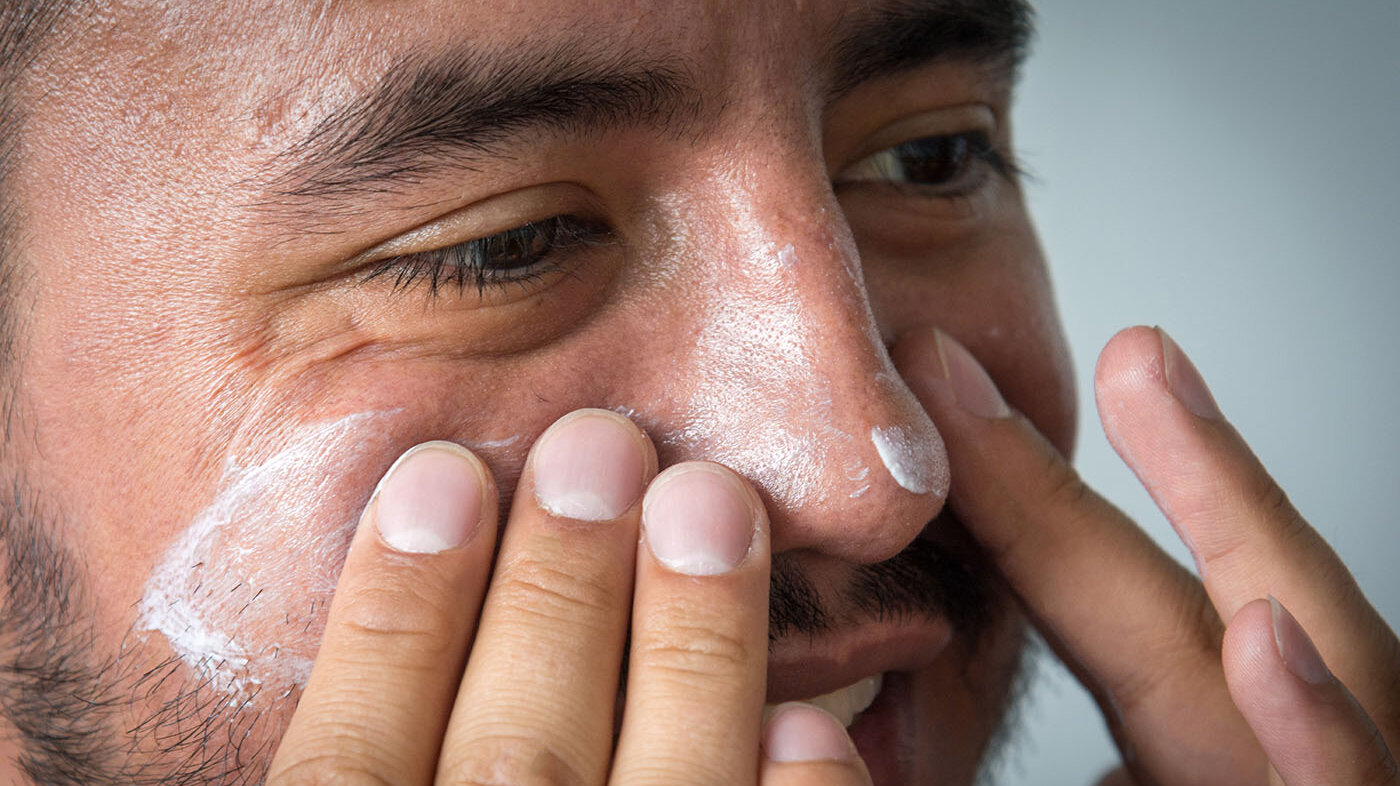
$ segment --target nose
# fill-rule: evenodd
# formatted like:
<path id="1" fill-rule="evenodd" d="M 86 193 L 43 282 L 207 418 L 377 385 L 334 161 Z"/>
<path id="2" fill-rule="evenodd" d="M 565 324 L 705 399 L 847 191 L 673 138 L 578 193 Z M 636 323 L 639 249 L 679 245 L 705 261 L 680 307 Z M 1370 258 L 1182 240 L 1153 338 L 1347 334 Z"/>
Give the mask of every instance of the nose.
<path id="1" fill-rule="evenodd" d="M 939 432 L 893 368 L 865 287 L 859 255 L 826 179 L 777 178 L 770 167 L 762 176 L 721 175 L 706 179 L 699 192 L 679 201 L 672 220 L 694 225 L 677 237 L 704 237 L 703 245 L 688 243 L 672 253 L 684 257 L 670 286 L 667 318 L 690 322 L 681 339 L 666 354 L 670 381 L 657 441 L 664 461 L 701 458 L 722 462 L 752 480 L 769 505 L 774 551 L 809 549 L 861 564 L 887 559 L 905 547 L 942 507 L 948 490 L 948 464 Z"/>

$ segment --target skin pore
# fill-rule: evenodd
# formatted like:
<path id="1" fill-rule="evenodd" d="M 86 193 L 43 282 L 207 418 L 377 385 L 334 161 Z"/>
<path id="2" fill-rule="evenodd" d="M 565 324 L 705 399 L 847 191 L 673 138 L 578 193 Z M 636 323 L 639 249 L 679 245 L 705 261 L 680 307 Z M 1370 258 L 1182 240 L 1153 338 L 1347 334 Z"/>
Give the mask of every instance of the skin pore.
<path id="1" fill-rule="evenodd" d="M 651 436 L 663 466 L 691 458 L 723 462 L 754 482 L 772 521 L 776 597 L 817 597 L 830 625 L 875 625 L 860 582 L 897 584 L 959 554 L 946 585 L 966 584 L 975 559 L 942 511 L 950 476 L 941 438 L 885 352 L 897 336 L 936 324 L 974 350 L 1010 402 L 1067 452 L 1075 419 L 1067 363 L 1043 264 L 1013 175 L 1009 118 L 1015 28 L 958 3 L 838 4 L 454 3 L 132 3 L 90 21 L 78 45 L 49 51 L 23 87 L 29 110 L 17 199 L 23 208 L 24 377 L 2 479 L 41 505 L 7 504 L 63 558 L 90 644 L 73 694 L 102 693 L 109 744 L 75 780 L 149 781 L 256 782 L 276 744 L 315 650 L 344 542 L 379 476 L 405 448 L 435 438 L 476 446 L 508 499 L 531 443 L 558 416 L 584 406 L 625 411 Z M 969 781 L 1001 714 L 1021 643 L 1021 621 L 994 585 L 986 624 L 952 642 L 934 665 L 899 680 L 925 730 L 928 763 L 950 782 Z M 550 253 L 480 275 L 440 264 L 434 252 L 525 228 L 512 242 Z M 982 40 L 945 21 L 944 51 L 904 52 L 897 31 L 942 13 Z M 815 625 L 778 601 L 774 630 Z M 802 662 L 793 637 L 774 642 L 774 662 Z M 799 698 L 803 689 L 774 675 L 771 698 Z M 955 603 L 891 600 L 896 613 Z M 902 555 L 883 575 L 865 568 Z M 930 138 L 944 146 L 900 148 Z"/>

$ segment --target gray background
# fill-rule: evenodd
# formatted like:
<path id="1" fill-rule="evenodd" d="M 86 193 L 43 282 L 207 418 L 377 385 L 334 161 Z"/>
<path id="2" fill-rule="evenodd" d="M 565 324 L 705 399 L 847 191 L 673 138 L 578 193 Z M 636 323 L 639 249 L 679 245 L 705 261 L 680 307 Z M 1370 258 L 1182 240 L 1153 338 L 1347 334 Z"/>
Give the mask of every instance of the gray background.
<path id="1" fill-rule="evenodd" d="M 1400 334 L 1395 316 L 1400 295 L 1400 0 L 1041 0 L 1040 36 L 1023 83 L 1016 117 L 1019 149 L 1038 180 L 1027 191 L 1057 282 L 1058 297 L 1076 359 L 1083 414 L 1077 463 L 1090 482 L 1131 514 L 1179 560 L 1188 558 L 1164 520 L 1106 444 L 1092 406 L 1091 375 L 1098 351 L 1117 329 L 1132 324 L 1162 324 L 1198 364 L 1222 407 L 1311 522 L 1333 544 L 1392 627 L 1400 624 L 1400 543 L 1394 522 L 1400 494 L 1395 448 L 1400 442 Z M 1089 698 L 1058 664 L 1043 664 L 1020 735 L 995 779 L 1000 784 L 1089 784 L 1116 759 L 1115 751 Z"/>

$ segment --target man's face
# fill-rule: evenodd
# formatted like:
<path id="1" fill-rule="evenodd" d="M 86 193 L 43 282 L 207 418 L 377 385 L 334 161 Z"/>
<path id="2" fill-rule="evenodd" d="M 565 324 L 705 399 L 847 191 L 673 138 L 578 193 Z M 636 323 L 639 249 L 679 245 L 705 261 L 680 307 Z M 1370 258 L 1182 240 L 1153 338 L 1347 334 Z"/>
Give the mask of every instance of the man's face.
<path id="1" fill-rule="evenodd" d="M 908 600 L 883 609 L 856 588 L 861 566 L 887 560 L 919 539 L 962 556 L 957 524 L 941 518 L 948 480 L 941 439 L 890 364 L 886 347 L 906 332 L 938 325 L 976 352 L 1010 401 L 1064 449 L 1074 428 L 1068 367 L 1044 269 L 1010 161 L 1010 78 L 994 3 L 786 3 L 405 1 L 331 3 L 133 3 L 85 20 L 79 35 L 50 52 L 25 89 L 30 112 L 15 196 L 23 219 L 19 262 L 20 388 L 5 472 L 21 486 L 34 527 L 72 557 L 75 601 L 93 621 L 87 667 L 108 686 L 113 761 L 130 772 L 238 764 L 256 774 L 269 756 L 312 661 L 348 536 L 375 481 L 399 452 L 424 439 L 455 439 L 488 460 L 507 498 L 529 445 L 556 417 L 582 406 L 613 408 L 630 416 L 656 440 L 663 464 L 693 458 L 721 461 L 753 480 L 770 506 L 776 587 L 819 601 L 817 620 L 776 606 L 769 700 L 811 697 L 886 672 L 884 701 L 853 732 L 879 780 L 900 759 L 922 781 L 967 779 L 998 720 L 1019 646 L 1019 621 L 992 581 L 990 623 L 957 631 Z"/>

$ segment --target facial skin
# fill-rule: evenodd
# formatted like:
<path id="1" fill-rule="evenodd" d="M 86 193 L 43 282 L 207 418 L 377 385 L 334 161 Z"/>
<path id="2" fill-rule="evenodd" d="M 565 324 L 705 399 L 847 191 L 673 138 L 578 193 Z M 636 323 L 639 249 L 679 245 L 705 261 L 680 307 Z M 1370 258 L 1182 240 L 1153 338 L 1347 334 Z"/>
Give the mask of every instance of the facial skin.
<path id="1" fill-rule="evenodd" d="M 19 422 L 3 471 L 42 504 L 32 516 L 77 566 L 77 598 L 91 611 L 94 664 L 115 663 L 131 701 L 114 711 L 112 730 L 135 730 L 116 763 L 149 774 L 179 767 L 170 729 L 147 721 L 178 696 L 241 734 L 236 781 L 260 770 L 295 702 L 298 663 L 310 663 L 344 542 L 376 480 L 404 448 L 434 438 L 475 447 L 508 495 L 530 443 L 558 416 L 583 406 L 616 409 L 634 419 L 655 441 L 662 466 L 686 459 L 718 460 L 752 480 L 769 507 L 774 558 L 820 593 L 843 640 L 873 625 L 843 601 L 857 568 L 900 554 L 944 507 L 948 466 L 937 430 L 891 366 L 885 346 L 907 332 L 936 325 L 971 348 L 1010 402 L 1066 453 L 1075 421 L 1067 361 L 1042 260 L 1014 177 L 972 153 L 927 185 L 876 180 L 867 157 L 916 139 L 980 134 L 1009 155 L 1011 70 L 958 52 L 843 82 L 837 58 L 846 37 L 879 21 L 879 4 L 419 3 L 137 4 L 111 9 L 34 70 L 18 197 L 24 220 Z M 417 71 L 487 73 L 545 62 L 591 77 L 619 70 L 668 82 L 663 107 L 599 125 L 579 106 L 551 127 L 510 124 L 468 150 L 422 133 L 402 155 L 343 170 L 373 133 L 355 123 Z M 961 637 L 902 685 L 926 724 L 927 754 L 951 783 L 970 779 L 1002 709 L 1020 645 L 1021 622 L 1000 594 L 994 624 L 980 637 Z M 385 263 L 563 216 L 574 237 L 530 268 L 460 285 Z M 775 641 L 769 700 L 794 699 L 832 690 L 799 636 Z M 188 627 L 158 614 L 184 592 L 215 638 L 178 640 Z M 182 576 L 180 543 L 212 515 L 218 522 Z M 959 541 L 947 520 L 928 528 L 934 540 Z M 146 672 L 169 676 L 157 685 L 130 682 Z"/>

